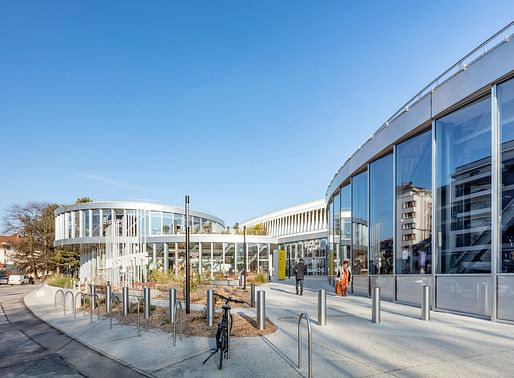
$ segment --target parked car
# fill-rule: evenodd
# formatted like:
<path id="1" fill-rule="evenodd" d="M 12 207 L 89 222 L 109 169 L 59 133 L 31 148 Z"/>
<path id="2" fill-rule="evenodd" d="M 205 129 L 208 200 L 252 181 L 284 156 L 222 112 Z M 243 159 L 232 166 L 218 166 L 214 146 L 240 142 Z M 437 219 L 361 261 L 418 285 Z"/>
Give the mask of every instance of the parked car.
<path id="1" fill-rule="evenodd" d="M 30 284 L 31 282 L 31 277 L 28 275 L 10 275 L 8 280 L 8 284 L 13 285 L 17 285 Z"/>
<path id="2" fill-rule="evenodd" d="M 8 278 L 6 274 L 2 272 L 1 274 L 0 272 L 0 284 L 7 284 L 8 282 Z"/>

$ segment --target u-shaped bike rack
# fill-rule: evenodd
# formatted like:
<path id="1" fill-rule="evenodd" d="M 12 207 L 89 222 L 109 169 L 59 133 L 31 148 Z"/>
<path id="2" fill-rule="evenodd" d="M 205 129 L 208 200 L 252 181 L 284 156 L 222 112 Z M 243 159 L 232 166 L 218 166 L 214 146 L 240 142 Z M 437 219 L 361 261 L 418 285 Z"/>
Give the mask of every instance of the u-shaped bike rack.
<path id="1" fill-rule="evenodd" d="M 99 299 L 98 294 L 89 294 L 90 302 L 90 323 L 94 322 L 93 321 L 93 312 L 97 307 L 98 309 L 97 319 L 101 318 L 100 317 L 100 312 L 99 305 L 97 305 L 97 299 Z"/>
<path id="2" fill-rule="evenodd" d="M 80 291 L 73 296 L 73 305 L 74 319 L 76 319 L 76 313 L 77 311 L 76 302 L 79 295 L 81 296 L 81 306 L 82 308 L 82 303 L 84 298 L 84 294 Z M 83 314 L 85 317 L 85 306 L 84 304 L 83 310 Z"/>
<path id="3" fill-rule="evenodd" d="M 65 302 L 65 298 L 64 300 L 65 295 L 64 291 L 61 289 L 60 289 L 56 291 L 54 295 L 54 310 L 57 311 L 57 294 L 61 293 L 63 297 L 63 303 Z"/>
<path id="4" fill-rule="evenodd" d="M 72 299 L 72 303 L 74 303 L 73 299 L 74 297 L 74 295 L 72 291 L 69 290 L 64 293 L 63 302 L 63 314 L 65 317 L 66 313 L 66 299 L 69 293 L 70 294 L 71 294 Z"/>
<path id="5" fill-rule="evenodd" d="M 180 332 L 180 339 L 182 342 L 183 332 L 183 322 L 184 310 L 180 301 L 176 301 L 175 303 L 174 310 L 174 318 L 175 320 L 173 324 L 173 347 L 177 346 L 176 345 L 176 325 L 178 321 L 177 315 L 177 304 L 180 308 L 180 312 L 182 320 L 179 330 Z"/>
<path id="6" fill-rule="evenodd" d="M 301 369 L 301 336 L 300 329 L 302 317 L 306 321 L 308 333 L 308 378 L 312 378 L 312 332 L 311 321 L 307 313 L 300 313 L 298 321 L 298 369 Z"/>

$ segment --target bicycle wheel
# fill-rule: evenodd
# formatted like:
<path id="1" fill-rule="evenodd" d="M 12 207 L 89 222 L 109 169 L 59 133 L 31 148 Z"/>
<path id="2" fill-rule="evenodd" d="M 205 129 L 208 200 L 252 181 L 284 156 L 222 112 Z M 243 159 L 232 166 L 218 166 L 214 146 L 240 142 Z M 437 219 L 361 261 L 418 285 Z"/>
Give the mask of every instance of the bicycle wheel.
<path id="1" fill-rule="evenodd" d="M 217 343 L 218 361 L 218 367 L 221 371 L 224 356 L 225 346 L 226 341 L 225 337 L 225 333 L 223 330 L 220 335 L 219 339 Z"/>

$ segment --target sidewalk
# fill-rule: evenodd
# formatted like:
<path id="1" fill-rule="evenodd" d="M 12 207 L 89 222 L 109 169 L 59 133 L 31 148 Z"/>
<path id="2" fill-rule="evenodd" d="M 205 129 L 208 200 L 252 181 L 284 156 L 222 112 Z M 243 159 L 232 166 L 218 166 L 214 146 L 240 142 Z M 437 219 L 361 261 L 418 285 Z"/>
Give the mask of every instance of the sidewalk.
<path id="1" fill-rule="evenodd" d="M 115 319 L 111 331 L 107 319 L 96 320 L 90 325 L 89 316 L 83 317 L 81 312 L 74 321 L 73 314 L 63 316 L 62 311 L 54 312 L 53 298 L 34 291 L 25 297 L 26 304 L 37 316 L 96 350 L 136 368 L 150 376 L 231 377 L 250 375 L 260 377 L 280 377 L 303 376 L 307 375 L 307 361 L 306 330 L 302 324 L 303 359 L 301 372 L 296 369 L 297 355 L 297 326 L 299 312 L 307 312 L 313 322 L 313 375 L 318 377 L 339 376 L 470 376 L 514 376 L 514 326 L 434 311 L 430 322 L 419 321 L 420 308 L 382 301 L 382 324 L 371 324 L 371 302 L 369 298 L 355 297 L 335 297 L 324 279 L 307 278 L 304 296 L 295 295 L 294 280 L 287 280 L 282 283 L 271 283 L 258 288 L 266 290 L 266 314 L 278 327 L 278 332 L 264 337 L 232 338 L 230 360 L 225 362 L 222 371 L 218 370 L 213 359 L 202 365 L 215 340 L 198 337 L 186 337 L 173 348 L 171 335 L 152 330 L 142 332 L 142 336 L 137 338 L 135 327 L 118 325 Z M 327 288 L 328 315 L 326 328 L 317 326 L 317 288 Z M 255 317 L 255 309 L 244 309 L 245 314 Z"/>

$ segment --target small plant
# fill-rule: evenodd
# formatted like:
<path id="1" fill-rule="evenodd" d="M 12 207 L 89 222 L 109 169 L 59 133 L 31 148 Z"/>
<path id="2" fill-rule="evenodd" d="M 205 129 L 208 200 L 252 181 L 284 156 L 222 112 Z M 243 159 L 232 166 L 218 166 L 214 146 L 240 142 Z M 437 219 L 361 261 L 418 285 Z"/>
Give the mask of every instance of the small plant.
<path id="1" fill-rule="evenodd" d="M 57 287 L 66 288 L 73 288 L 74 280 L 72 277 L 59 275 L 51 278 L 47 280 L 48 285 Z"/>

